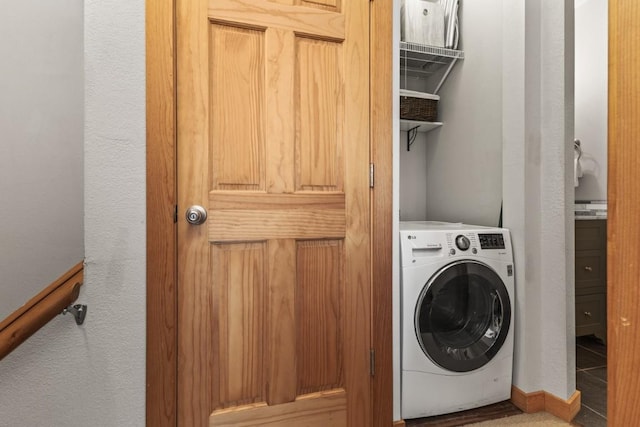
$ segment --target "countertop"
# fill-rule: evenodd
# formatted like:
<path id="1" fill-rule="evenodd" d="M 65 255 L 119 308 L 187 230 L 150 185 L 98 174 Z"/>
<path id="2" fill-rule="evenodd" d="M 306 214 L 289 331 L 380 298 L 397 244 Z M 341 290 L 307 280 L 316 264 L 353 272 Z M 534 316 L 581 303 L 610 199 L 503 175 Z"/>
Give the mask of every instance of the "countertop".
<path id="1" fill-rule="evenodd" d="M 607 218 L 607 214 L 605 213 L 601 215 L 580 215 L 576 213 L 574 218 L 576 219 L 574 220 L 606 220 Z"/>
<path id="2" fill-rule="evenodd" d="M 602 200 L 592 201 L 584 201 L 576 200 L 574 210 L 574 216 L 576 220 L 607 220 L 607 202 Z"/>

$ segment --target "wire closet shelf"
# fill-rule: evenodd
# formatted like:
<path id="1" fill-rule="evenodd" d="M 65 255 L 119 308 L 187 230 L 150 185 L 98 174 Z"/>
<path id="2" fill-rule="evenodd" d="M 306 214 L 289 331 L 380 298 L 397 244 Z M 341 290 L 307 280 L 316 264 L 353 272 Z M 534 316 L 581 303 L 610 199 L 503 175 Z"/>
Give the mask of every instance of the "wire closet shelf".
<path id="1" fill-rule="evenodd" d="M 457 60 L 464 58 L 464 52 L 460 50 L 449 49 L 441 47 L 424 45 L 408 42 L 400 41 L 400 62 L 401 76 L 404 81 L 402 86 L 407 87 L 407 79 L 412 78 L 423 79 L 428 78 L 433 74 L 445 68 L 444 72 L 437 83 L 432 93 L 436 94 Z"/>

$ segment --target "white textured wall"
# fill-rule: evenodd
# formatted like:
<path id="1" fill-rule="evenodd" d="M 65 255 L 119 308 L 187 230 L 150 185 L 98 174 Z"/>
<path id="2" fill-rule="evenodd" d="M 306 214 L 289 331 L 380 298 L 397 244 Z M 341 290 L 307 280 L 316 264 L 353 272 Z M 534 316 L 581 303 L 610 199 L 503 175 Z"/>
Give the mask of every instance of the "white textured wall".
<path id="1" fill-rule="evenodd" d="M 61 0 L 56 2 L 0 0 L 0 165 L 0 259 L 0 320 L 12 313 L 45 287 L 83 259 L 83 10 L 83 2 L 79 0 Z"/>
<path id="2" fill-rule="evenodd" d="M 541 374 L 541 353 L 533 349 L 541 349 L 539 325 L 539 311 L 533 309 L 541 304 L 538 295 L 539 291 L 532 286 L 524 286 L 527 280 L 537 282 L 539 249 L 537 241 L 527 242 L 527 233 L 533 226 L 540 210 L 538 198 L 535 191 L 525 189 L 528 179 L 525 165 L 528 158 L 533 158 L 538 150 L 532 150 L 530 155 L 525 140 L 525 124 L 536 117 L 527 117 L 527 109 L 525 103 L 525 81 L 526 57 L 539 57 L 539 49 L 533 50 L 530 46 L 525 54 L 525 24 L 527 13 L 523 1 L 504 0 L 503 5 L 503 76 L 503 161 L 504 225 L 510 229 L 514 254 L 516 294 L 514 348 L 515 346 L 513 383 L 524 390 L 538 390 L 536 380 Z M 539 180 L 534 178 L 530 184 L 537 184 Z M 535 209 L 530 209 L 531 204 L 536 204 Z"/>
<path id="3" fill-rule="evenodd" d="M 424 133 L 419 133 L 411 147 L 410 151 L 407 150 L 407 132 L 401 131 L 399 134 L 399 140 L 394 146 L 398 149 L 399 167 L 399 216 L 402 221 L 427 220 L 427 207 L 426 184 L 428 175 L 427 164 L 427 146 Z M 397 97 L 399 102 L 399 93 Z"/>
<path id="4" fill-rule="evenodd" d="M 59 316 L 0 363 L 0 426 L 144 426 L 145 416 L 145 130 L 144 0 L 86 0 L 85 5 L 85 250 L 87 264 L 80 302 L 90 305 L 85 326 L 78 327 L 71 318 Z"/>
<path id="5" fill-rule="evenodd" d="M 542 64 L 541 165 L 540 170 L 541 182 L 541 258 L 542 310 L 543 380 L 544 390 L 562 398 L 569 398 L 575 391 L 575 366 L 574 223 L 573 150 L 574 126 L 574 0 L 550 1 L 542 0 L 542 26 L 541 24 L 543 59 Z"/>
<path id="6" fill-rule="evenodd" d="M 581 159 L 584 176 L 579 179 L 579 185 L 575 190 L 575 200 L 607 200 L 607 113 L 608 95 L 608 0 L 583 0 L 576 1 L 575 9 L 575 137 L 581 140 L 583 155 Z"/>
<path id="7" fill-rule="evenodd" d="M 459 14 L 461 34 L 461 47 L 465 52 L 465 59 L 456 64 L 440 92 L 439 119 L 445 123 L 441 128 L 426 135 L 413 145 L 423 144 L 427 151 L 425 168 L 426 174 L 423 193 L 426 198 L 426 219 L 492 226 L 498 225 L 502 196 L 502 21 L 501 15 L 502 0 L 461 1 Z"/>
<path id="8" fill-rule="evenodd" d="M 504 107 L 504 225 L 512 230 L 512 235 L 516 268 L 516 314 L 514 384 L 525 392 L 544 390 L 562 398 L 568 398 L 575 390 L 575 367 L 573 271 L 573 197 L 572 174 L 573 150 L 573 1 L 504 1 Z"/>

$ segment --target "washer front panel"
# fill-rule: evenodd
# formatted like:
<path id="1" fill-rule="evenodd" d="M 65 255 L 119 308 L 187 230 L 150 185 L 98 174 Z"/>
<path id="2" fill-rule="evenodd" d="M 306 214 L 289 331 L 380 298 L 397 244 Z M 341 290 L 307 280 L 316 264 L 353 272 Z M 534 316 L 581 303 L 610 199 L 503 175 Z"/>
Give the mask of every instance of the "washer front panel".
<path id="1" fill-rule="evenodd" d="M 448 264 L 431 277 L 422 289 L 415 308 L 415 327 L 416 337 L 422 350 L 431 361 L 444 369 L 455 372 L 467 372 L 475 370 L 485 365 L 498 353 L 508 335 L 511 319 L 511 305 L 507 288 L 497 273 L 486 264 L 467 259 Z"/>

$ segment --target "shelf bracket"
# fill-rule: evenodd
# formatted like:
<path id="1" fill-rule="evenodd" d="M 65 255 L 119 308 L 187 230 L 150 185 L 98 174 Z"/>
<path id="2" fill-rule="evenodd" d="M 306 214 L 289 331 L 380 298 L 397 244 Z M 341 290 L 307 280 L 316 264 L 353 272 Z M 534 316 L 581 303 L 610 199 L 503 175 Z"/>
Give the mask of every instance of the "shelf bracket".
<path id="1" fill-rule="evenodd" d="M 453 58 L 451 62 L 449 64 L 445 72 L 439 82 L 433 93 L 437 95 L 439 91 L 444 82 L 447 78 L 456 62 L 457 62 L 457 58 Z"/>
<path id="2" fill-rule="evenodd" d="M 407 151 L 410 151 L 411 146 L 414 142 L 417 135 L 419 126 L 414 126 L 416 127 L 410 128 L 407 132 Z"/>

